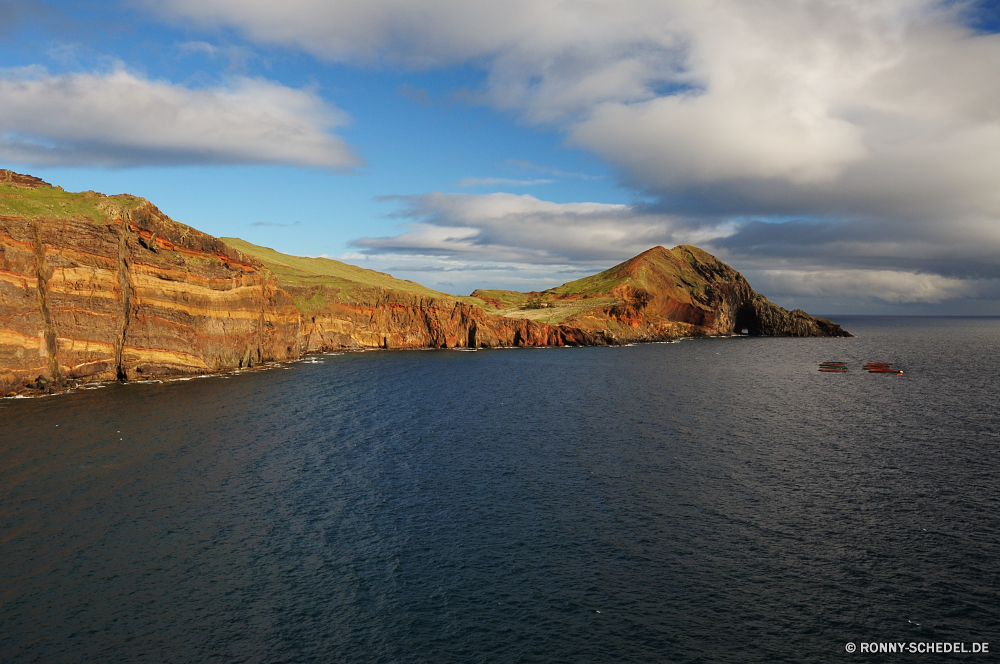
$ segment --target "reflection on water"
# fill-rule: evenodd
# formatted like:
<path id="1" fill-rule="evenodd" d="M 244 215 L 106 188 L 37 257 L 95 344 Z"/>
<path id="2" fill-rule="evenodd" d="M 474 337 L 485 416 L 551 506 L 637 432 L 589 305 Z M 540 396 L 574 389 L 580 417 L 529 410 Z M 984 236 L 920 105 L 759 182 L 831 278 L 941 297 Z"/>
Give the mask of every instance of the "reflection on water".
<path id="1" fill-rule="evenodd" d="M 321 357 L 280 370 L 163 384 L 121 385 L 44 399 L 0 401 L 0 661 L 511 661 L 829 661 L 850 641 L 991 641 L 1000 646 L 997 562 L 1000 551 L 997 386 L 1000 321 L 993 319 L 844 319 L 856 340 L 723 339 L 617 348 L 452 352 L 384 352 Z M 870 360 L 892 361 L 907 371 L 904 376 L 864 374 L 859 365 Z M 819 374 L 818 361 L 848 361 L 848 374 Z"/>

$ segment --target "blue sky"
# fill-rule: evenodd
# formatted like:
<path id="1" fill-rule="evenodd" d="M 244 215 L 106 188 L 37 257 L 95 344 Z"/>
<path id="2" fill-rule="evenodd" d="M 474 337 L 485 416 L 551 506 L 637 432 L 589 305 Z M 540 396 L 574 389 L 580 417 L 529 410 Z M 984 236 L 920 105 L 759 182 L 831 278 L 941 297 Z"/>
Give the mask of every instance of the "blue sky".
<path id="1" fill-rule="evenodd" d="M 143 195 L 173 218 L 215 235 L 236 236 L 297 255 L 329 255 L 459 294 L 477 287 L 543 288 L 603 269 L 653 245 L 699 244 L 744 272 L 757 289 L 781 304 L 823 313 L 1000 313 L 1000 34 L 1000 16 L 992 3 L 911 1 L 857 2 L 765 0 L 751 9 L 739 2 L 643 1 L 612 3 L 511 2 L 501 7 L 449 0 L 418 4 L 394 0 L 364 2 L 193 0 L 53 3 L 0 0 L 0 166 L 30 173 L 69 189 Z"/>

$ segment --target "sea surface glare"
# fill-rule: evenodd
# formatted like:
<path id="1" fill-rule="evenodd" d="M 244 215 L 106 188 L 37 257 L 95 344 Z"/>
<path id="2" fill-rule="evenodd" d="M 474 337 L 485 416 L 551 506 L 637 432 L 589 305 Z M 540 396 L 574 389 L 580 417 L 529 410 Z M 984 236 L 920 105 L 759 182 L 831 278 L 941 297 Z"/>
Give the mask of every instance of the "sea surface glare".
<path id="1" fill-rule="evenodd" d="M 117 384 L 55 397 L 0 400 L 0 662 L 671 662 L 986 661 L 1000 653 L 1000 319 L 840 318 L 855 339 L 715 339 L 614 348 L 383 352 L 330 355 L 267 371 L 159 384 Z M 989 642 L 990 655 L 850 655 L 845 643 L 893 642 Z M 904 376 L 862 372 L 862 362 L 894 361 Z M 821 374 L 816 367 L 824 359 L 849 362 L 848 374 Z"/>

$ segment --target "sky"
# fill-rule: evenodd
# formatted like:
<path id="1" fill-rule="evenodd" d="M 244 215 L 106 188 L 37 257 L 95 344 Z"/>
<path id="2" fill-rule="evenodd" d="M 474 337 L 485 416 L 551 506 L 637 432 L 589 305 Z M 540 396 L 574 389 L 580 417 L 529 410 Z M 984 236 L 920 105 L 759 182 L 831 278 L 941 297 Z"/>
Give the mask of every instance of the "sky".
<path id="1" fill-rule="evenodd" d="M 144 196 L 176 220 L 217 236 L 235 236 L 294 255 L 328 256 L 460 295 L 478 288 L 544 289 L 605 269 L 655 245 L 697 244 L 743 272 L 755 289 L 781 305 L 821 314 L 921 314 L 1000 315 L 1000 3 L 971 0 L 509 0 L 502 2 L 379 0 L 140 0 L 60 2 L 0 0 L 0 167 L 38 176 L 68 190 Z"/>

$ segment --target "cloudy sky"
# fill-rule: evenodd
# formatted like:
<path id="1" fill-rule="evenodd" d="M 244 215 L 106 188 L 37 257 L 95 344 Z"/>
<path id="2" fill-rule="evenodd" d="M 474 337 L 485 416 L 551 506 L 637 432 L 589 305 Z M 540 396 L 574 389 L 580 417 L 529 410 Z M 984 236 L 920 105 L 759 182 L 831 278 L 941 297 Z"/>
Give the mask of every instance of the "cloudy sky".
<path id="1" fill-rule="evenodd" d="M 603 269 L 655 245 L 696 244 L 728 261 L 774 301 L 820 313 L 911 313 L 1000 314 L 1000 13 L 993 2 L 967 0 L 508 0 L 504 2 L 381 0 L 132 0 L 66 3 L 0 0 L 0 166 L 37 175 L 68 189 L 144 195 L 177 220 L 217 235 L 233 235 L 289 253 L 335 257 L 459 294 L 480 287 L 542 289 Z"/>

